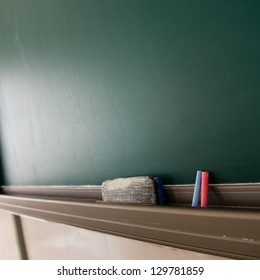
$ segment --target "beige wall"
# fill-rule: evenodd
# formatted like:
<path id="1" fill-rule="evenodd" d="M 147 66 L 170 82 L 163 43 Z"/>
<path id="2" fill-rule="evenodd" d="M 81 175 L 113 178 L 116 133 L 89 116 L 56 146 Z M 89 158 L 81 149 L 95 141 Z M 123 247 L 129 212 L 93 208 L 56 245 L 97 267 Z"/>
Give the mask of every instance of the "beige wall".
<path id="1" fill-rule="evenodd" d="M 56 223 L 33 219 L 26 217 L 22 217 L 22 224 L 24 231 L 26 247 L 29 259 L 182 259 L 222 259 L 222 258 L 214 256 L 173 248 L 116 236 L 78 228 Z"/>
<path id="2" fill-rule="evenodd" d="M 116 236 L 108 234 L 78 228 L 23 216 L 21 219 L 27 253 L 29 259 L 65 259 L 69 260 L 76 259 L 163 259 L 178 259 L 182 260 L 189 259 L 223 259 L 223 258 L 215 256 L 154 244 Z M 8 212 L 0 211 L 1 228 L 0 233 L 0 259 L 20 259 L 20 253 L 15 228 L 14 216 Z"/>
<path id="3" fill-rule="evenodd" d="M 16 231 L 14 217 L 13 215 L 7 212 L 0 210 L 0 259 L 3 260 L 11 260 L 20 259 L 20 253 Z"/>

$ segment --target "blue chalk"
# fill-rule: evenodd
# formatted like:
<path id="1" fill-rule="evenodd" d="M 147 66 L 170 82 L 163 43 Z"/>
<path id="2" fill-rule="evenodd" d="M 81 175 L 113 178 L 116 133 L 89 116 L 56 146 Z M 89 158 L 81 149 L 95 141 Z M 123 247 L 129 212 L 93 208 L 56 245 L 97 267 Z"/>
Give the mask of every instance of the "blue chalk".
<path id="1" fill-rule="evenodd" d="M 201 180 L 202 171 L 198 170 L 196 175 L 196 179 L 195 183 L 193 196 L 192 203 L 192 207 L 199 207 L 200 199 Z"/>
<path id="2" fill-rule="evenodd" d="M 158 198 L 159 202 L 161 205 L 165 205 L 166 203 L 166 199 L 163 185 L 162 181 L 160 177 L 154 177 L 154 181 L 155 180 L 157 184 Z"/>

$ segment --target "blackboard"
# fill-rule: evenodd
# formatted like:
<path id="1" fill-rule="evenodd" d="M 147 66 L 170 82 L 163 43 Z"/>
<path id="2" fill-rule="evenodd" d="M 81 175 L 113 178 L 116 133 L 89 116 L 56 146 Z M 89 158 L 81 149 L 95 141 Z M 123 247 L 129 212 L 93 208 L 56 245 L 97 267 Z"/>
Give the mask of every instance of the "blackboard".
<path id="1" fill-rule="evenodd" d="M 143 175 L 161 176 L 165 183 L 190 183 L 195 181 L 196 169 L 211 171 L 211 182 L 218 183 L 260 181 L 260 112 L 259 108 L 260 100 L 260 2 L 239 0 L 233 1 L 219 0 L 215 1 L 137 0 L 79 0 L 75 1 L 53 0 L 38 1 L 32 0 L 2 0 L 0 12 L 0 96 L 2 153 L 6 184 L 99 184 L 104 180 L 110 178 Z"/>

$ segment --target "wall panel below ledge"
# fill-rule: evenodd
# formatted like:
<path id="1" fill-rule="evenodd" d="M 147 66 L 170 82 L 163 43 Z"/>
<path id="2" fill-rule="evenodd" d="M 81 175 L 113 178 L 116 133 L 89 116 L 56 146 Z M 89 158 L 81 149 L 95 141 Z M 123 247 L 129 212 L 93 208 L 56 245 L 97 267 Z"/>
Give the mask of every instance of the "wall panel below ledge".
<path id="1" fill-rule="evenodd" d="M 162 246 L 157 244 L 135 240 L 113 235 L 61 224 L 46 221 L 23 216 L 22 221 L 23 228 L 25 235 L 25 240 L 29 259 L 64 259 L 71 260 L 76 259 L 91 260 L 128 259 L 171 259 L 180 260 L 191 259 L 195 260 L 206 259 L 224 259 L 223 257 L 215 256 L 166 246 Z"/>
<path id="2" fill-rule="evenodd" d="M 0 260 L 17 260 L 21 259 L 21 253 L 19 246 L 19 242 L 17 237 L 16 230 L 14 215 L 8 212 L 4 211 L 0 209 L 0 229 L 1 227 L 0 234 Z"/>

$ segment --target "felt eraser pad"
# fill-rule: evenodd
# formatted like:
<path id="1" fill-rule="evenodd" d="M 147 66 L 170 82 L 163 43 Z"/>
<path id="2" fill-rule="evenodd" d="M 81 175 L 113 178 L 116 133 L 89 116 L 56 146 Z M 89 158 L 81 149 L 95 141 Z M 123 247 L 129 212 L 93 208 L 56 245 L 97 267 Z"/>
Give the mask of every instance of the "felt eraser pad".
<path id="1" fill-rule="evenodd" d="M 103 182 L 102 187 L 102 198 L 104 202 L 113 203 L 136 204 L 156 204 L 156 189 L 153 178 L 146 176 L 139 176 L 137 177 L 119 178 Z"/>

